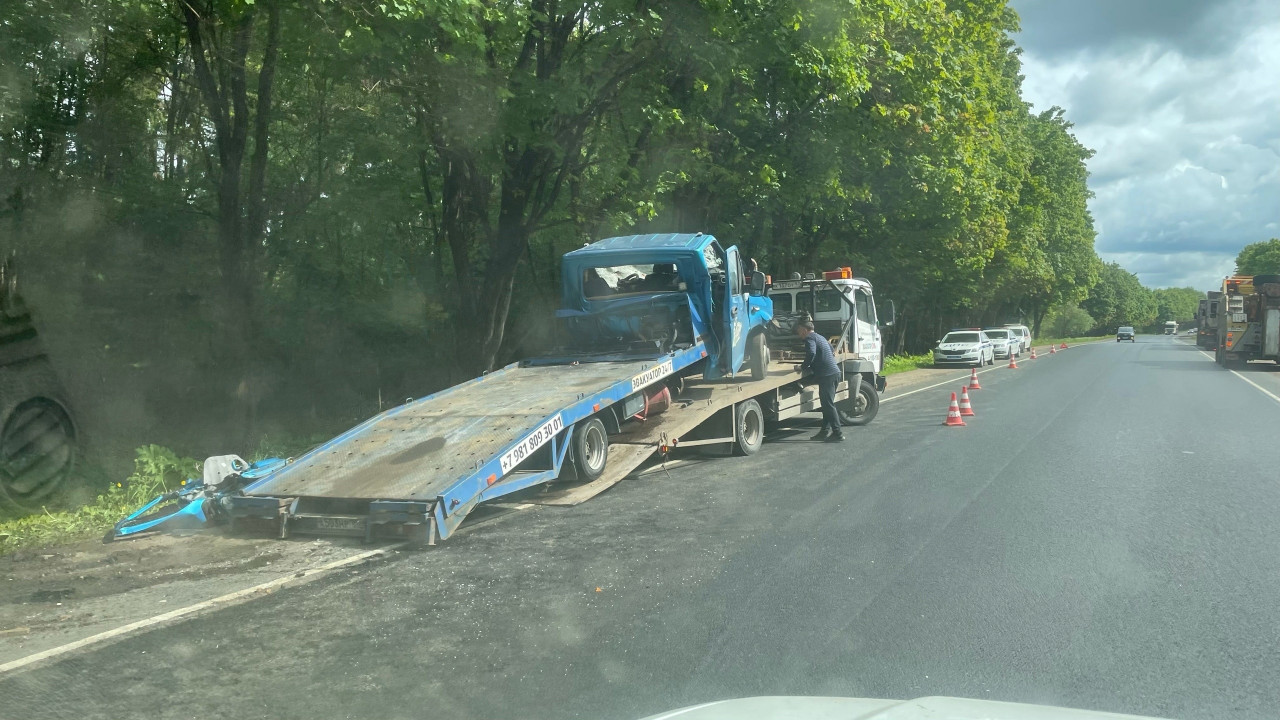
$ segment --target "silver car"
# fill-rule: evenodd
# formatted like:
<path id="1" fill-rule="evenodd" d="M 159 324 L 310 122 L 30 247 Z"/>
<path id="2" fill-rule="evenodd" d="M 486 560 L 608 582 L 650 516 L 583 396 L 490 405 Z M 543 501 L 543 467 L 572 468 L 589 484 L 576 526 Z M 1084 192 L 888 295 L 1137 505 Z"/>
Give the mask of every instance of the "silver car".
<path id="1" fill-rule="evenodd" d="M 982 330 L 974 329 L 953 331 L 944 336 L 933 353 L 934 366 L 957 365 L 966 365 L 979 366 L 985 364 L 994 364 L 994 351 L 992 342 Z"/>
<path id="2" fill-rule="evenodd" d="M 983 331 L 993 344 L 993 357 L 1006 359 L 1020 356 L 1023 349 L 1020 337 L 1012 329 L 998 328 L 989 328 Z"/>

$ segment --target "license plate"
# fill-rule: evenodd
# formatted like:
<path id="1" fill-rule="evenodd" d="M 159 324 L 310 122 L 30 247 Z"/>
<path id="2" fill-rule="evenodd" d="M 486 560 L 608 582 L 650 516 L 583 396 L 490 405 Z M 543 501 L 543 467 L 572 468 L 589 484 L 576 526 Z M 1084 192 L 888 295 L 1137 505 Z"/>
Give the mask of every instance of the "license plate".
<path id="1" fill-rule="evenodd" d="M 319 517 L 315 519 L 315 525 L 317 529 L 330 530 L 363 530 L 365 522 L 362 518 Z"/>

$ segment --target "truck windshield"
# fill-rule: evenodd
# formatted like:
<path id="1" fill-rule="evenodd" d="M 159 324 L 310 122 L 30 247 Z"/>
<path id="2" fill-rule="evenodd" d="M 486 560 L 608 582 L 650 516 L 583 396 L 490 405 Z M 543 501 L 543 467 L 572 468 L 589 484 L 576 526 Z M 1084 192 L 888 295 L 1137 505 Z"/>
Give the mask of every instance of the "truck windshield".
<path id="1" fill-rule="evenodd" d="M 657 292 L 666 292 L 679 290 L 679 279 L 675 264 L 642 264 L 640 265 L 624 265 L 589 268 L 583 271 L 583 293 L 586 298 L 591 299 L 636 293 Z"/>
<path id="2" fill-rule="evenodd" d="M 840 312 L 843 302 L 838 292 L 829 288 L 828 289 L 820 290 L 816 293 L 816 312 L 822 313 L 835 312 Z"/>

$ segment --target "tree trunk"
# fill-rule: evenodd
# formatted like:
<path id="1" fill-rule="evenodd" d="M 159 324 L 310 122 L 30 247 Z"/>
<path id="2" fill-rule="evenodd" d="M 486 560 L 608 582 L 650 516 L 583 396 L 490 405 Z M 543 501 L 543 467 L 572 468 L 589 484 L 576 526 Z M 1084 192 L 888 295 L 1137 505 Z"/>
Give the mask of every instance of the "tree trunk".
<path id="1" fill-rule="evenodd" d="M 262 390 L 256 386 L 249 350 L 258 334 L 255 314 L 254 250 L 265 233 L 267 210 L 265 184 L 274 77 L 278 54 L 280 21 L 278 4 L 270 1 L 248 6 L 233 17 L 219 18 L 215 3 L 195 0 L 179 0 L 194 68 L 197 85 L 212 122 L 217 153 L 217 237 L 221 286 L 220 312 L 225 327 L 234 330 L 237 341 L 218 344 L 227 355 L 219 360 L 226 364 L 232 393 L 241 406 L 240 433 L 246 440 L 254 432 L 255 408 Z M 253 37 L 257 11 L 265 7 L 267 18 L 266 36 L 257 81 L 256 113 L 253 119 L 253 145 L 247 193 L 242 191 L 242 176 L 249 137 L 250 117 L 246 62 Z M 230 25 L 229 38 L 223 26 Z"/>

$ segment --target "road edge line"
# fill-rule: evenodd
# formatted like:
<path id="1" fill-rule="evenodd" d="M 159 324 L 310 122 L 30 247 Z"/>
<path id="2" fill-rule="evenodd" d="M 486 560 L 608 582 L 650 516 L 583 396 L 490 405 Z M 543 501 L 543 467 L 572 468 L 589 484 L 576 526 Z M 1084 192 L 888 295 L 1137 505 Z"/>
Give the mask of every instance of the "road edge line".
<path id="1" fill-rule="evenodd" d="M 1244 381 L 1274 401 L 1280 404 L 1280 396 L 1264 388 L 1254 381 L 1242 374 L 1238 371 L 1233 369 L 1226 369 L 1232 374 Z M 1206 351 L 1197 348 L 1198 352 L 1204 355 L 1216 364 L 1216 359 Z"/>
<path id="2" fill-rule="evenodd" d="M 234 606 L 293 584 L 304 584 L 340 569 L 390 554 L 404 547 L 408 543 L 399 543 L 391 546 L 366 551 L 313 568 L 300 570 L 294 573 L 158 615 L 140 620 L 4 663 L 0 665 L 0 676 L 94 645 L 121 639 L 148 629 L 174 621 L 184 619 L 205 611 Z"/>

